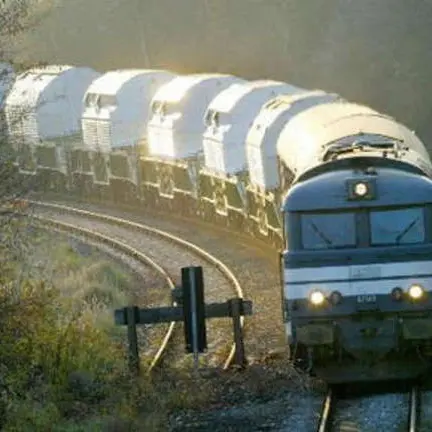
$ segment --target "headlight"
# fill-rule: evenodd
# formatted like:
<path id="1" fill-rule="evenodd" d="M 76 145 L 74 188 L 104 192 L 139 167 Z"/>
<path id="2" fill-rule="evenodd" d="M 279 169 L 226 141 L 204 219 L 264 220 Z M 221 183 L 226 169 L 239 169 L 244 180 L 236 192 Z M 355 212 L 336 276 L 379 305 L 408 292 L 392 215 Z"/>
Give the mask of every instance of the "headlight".
<path id="1" fill-rule="evenodd" d="M 402 288 L 398 287 L 396 287 L 392 290 L 391 294 L 392 298 L 397 301 L 398 301 L 402 300 L 403 296 L 403 292 Z"/>
<path id="2" fill-rule="evenodd" d="M 358 196 L 360 197 L 364 197 L 368 192 L 368 188 L 366 183 L 360 182 L 354 185 L 354 193 Z"/>
<path id="3" fill-rule="evenodd" d="M 424 294 L 424 288 L 421 286 L 417 284 L 413 284 L 408 290 L 408 293 L 411 298 L 415 300 L 421 298 Z"/>
<path id="4" fill-rule="evenodd" d="M 333 305 L 336 305 L 342 302 L 342 294 L 338 291 L 333 291 L 330 295 L 330 300 Z"/>
<path id="5" fill-rule="evenodd" d="M 323 304 L 325 300 L 325 296 L 324 295 L 321 291 L 317 290 L 315 291 L 314 291 L 310 294 L 309 299 L 312 304 L 317 306 Z"/>

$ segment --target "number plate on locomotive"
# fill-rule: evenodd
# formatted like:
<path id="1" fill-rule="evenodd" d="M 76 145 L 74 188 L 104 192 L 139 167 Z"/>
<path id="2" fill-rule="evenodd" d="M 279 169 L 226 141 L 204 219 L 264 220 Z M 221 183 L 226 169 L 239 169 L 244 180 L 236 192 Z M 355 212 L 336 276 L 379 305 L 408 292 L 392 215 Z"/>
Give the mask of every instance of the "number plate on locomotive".
<path id="1" fill-rule="evenodd" d="M 372 303 L 376 303 L 376 295 L 358 295 L 357 298 L 357 303 L 364 304 Z"/>

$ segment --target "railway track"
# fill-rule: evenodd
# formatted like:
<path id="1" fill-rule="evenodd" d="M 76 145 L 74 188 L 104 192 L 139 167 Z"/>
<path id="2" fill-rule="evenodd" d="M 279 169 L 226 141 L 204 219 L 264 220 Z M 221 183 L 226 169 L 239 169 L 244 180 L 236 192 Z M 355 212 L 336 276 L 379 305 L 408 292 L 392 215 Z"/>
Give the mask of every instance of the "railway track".
<path id="1" fill-rule="evenodd" d="M 217 257 L 224 263 L 229 263 L 229 267 L 233 271 L 242 287 L 248 287 L 247 296 L 253 303 L 253 316 L 245 321 L 244 341 L 247 348 L 248 364 L 254 364 L 259 363 L 271 356 L 285 355 L 286 348 L 285 337 L 285 328 L 275 311 L 280 311 L 281 299 L 279 267 L 280 263 L 279 254 L 272 248 L 262 242 L 251 240 L 250 236 L 238 231 L 234 232 L 216 225 L 190 219 L 174 214 L 159 211 L 152 208 L 140 208 L 129 205 L 115 205 L 111 203 L 92 202 L 79 199 L 73 196 L 62 196 L 58 194 L 41 194 L 32 196 L 31 200 L 68 206 L 104 215 L 108 214 L 118 218 L 145 224 L 176 235 L 182 238 L 186 239 Z"/>
<path id="2" fill-rule="evenodd" d="M 317 432 L 357 432 L 361 431 L 354 421 L 341 421 L 338 425 L 334 420 L 336 414 L 337 396 L 335 389 L 330 387 L 323 402 L 318 425 Z M 419 432 L 420 430 L 419 420 L 420 408 L 420 391 L 418 385 L 413 385 L 410 390 L 409 395 L 409 404 L 407 414 L 408 416 L 405 429 L 402 429 L 403 425 L 402 424 L 398 430 L 405 430 L 409 432 Z"/>
<path id="3" fill-rule="evenodd" d="M 131 246 L 110 235 L 99 233 L 91 224 L 86 228 L 67 221 L 60 220 L 59 215 L 71 215 L 95 222 L 102 222 L 108 226 L 120 226 L 128 230 L 136 232 L 161 239 L 168 242 L 172 245 L 187 250 L 218 271 L 230 288 L 230 298 L 234 294 L 243 298 L 243 291 L 237 279 L 230 269 L 218 259 L 201 248 L 179 237 L 155 228 L 142 224 L 115 217 L 57 204 L 33 201 L 29 201 L 29 203 L 35 211 L 35 215 L 39 220 L 43 220 L 47 223 L 60 229 L 64 228 L 70 232 L 74 230 L 85 232 L 85 236 L 99 236 L 103 243 L 119 244 L 123 252 L 140 260 L 140 257 L 155 260 L 150 256 Z M 160 363 L 175 327 L 175 323 L 171 323 L 169 331 L 171 335 L 166 334 L 163 344 L 166 348 L 161 347 L 158 353 L 158 357 L 153 360 L 150 367 L 151 370 Z M 227 369 L 231 364 L 234 358 L 236 346 L 231 342 L 229 350 L 222 363 L 222 368 Z M 171 277 L 168 284 L 171 288 L 175 287 L 175 277 L 169 273 L 171 272 L 161 267 L 167 277 Z M 44 213 L 48 212 L 48 218 Z M 175 270 L 179 273 L 179 267 Z M 229 331 L 231 337 L 231 328 Z M 150 245 L 148 249 L 152 249 Z M 109 231 L 109 228 L 104 231 Z"/>

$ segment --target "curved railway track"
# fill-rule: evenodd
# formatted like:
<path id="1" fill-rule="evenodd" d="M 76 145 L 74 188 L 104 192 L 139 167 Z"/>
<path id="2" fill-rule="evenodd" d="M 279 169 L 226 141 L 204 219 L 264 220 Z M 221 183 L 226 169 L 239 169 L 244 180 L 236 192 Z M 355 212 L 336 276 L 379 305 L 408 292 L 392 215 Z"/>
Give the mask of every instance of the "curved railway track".
<path id="1" fill-rule="evenodd" d="M 31 200 L 57 204 L 115 217 L 139 223 L 143 223 L 188 240 L 217 257 L 223 262 L 228 263 L 230 268 L 235 274 L 242 287 L 247 287 L 247 296 L 253 303 L 253 314 L 245 323 L 244 339 L 247 350 L 248 364 L 254 364 L 261 363 L 270 357 L 285 357 L 289 354 L 286 347 L 285 330 L 282 319 L 280 279 L 280 259 L 278 251 L 268 244 L 254 239 L 240 231 L 231 231 L 223 227 L 198 220 L 194 220 L 175 214 L 169 213 L 153 208 L 119 204 L 115 205 L 111 202 L 104 203 L 52 193 L 32 195 Z"/>
<path id="2" fill-rule="evenodd" d="M 231 270 L 222 262 L 201 248 L 179 237 L 155 228 L 142 224 L 111 216 L 91 212 L 67 206 L 44 202 L 30 201 L 28 202 L 36 212 L 36 216 L 39 220 L 43 219 L 54 226 L 63 227 L 67 230 L 79 230 L 87 236 L 101 236 L 102 242 L 114 244 L 115 241 L 119 245 L 122 252 L 128 254 L 139 260 L 141 256 L 145 262 L 146 259 L 155 260 L 148 254 L 144 254 L 133 247 L 116 238 L 112 238 L 111 234 L 107 235 L 100 232 L 100 227 L 96 230 L 92 222 L 88 227 L 78 226 L 70 221 L 61 219 L 68 216 L 80 217 L 84 221 L 101 222 L 106 225 L 104 230 L 109 233 L 109 227 L 117 226 L 149 236 L 168 241 L 171 245 L 188 251 L 217 270 L 220 275 L 225 279 L 226 283 L 229 287 L 231 298 L 233 293 L 239 297 L 243 297 L 243 292 L 239 282 Z M 174 330 L 175 323 L 171 323 L 169 330 L 164 339 L 164 343 L 158 351 L 158 356 L 152 362 L 150 368 L 151 370 L 160 362 L 166 349 L 162 347 L 169 344 L 168 343 Z M 222 365 L 223 369 L 227 369 L 231 364 L 234 358 L 236 346 L 231 342 L 228 355 L 226 355 Z M 171 272 L 159 266 L 166 276 L 171 278 L 169 284 L 171 288 L 175 287 L 175 277 L 170 276 Z M 48 213 L 48 217 L 39 215 L 38 213 Z M 242 317 L 242 326 L 245 323 Z M 212 350 L 220 348 L 215 346 Z M 151 249 L 153 244 L 148 247 Z"/>
<path id="3" fill-rule="evenodd" d="M 334 389 L 330 387 L 323 402 L 318 425 L 317 432 L 354 432 L 362 430 L 358 428 L 355 422 L 349 421 L 342 421 L 337 424 L 335 420 L 337 400 L 337 393 Z M 414 385 L 410 388 L 409 397 L 409 403 L 407 413 L 408 418 L 406 423 L 405 430 L 409 432 L 420 432 L 420 426 L 419 422 L 420 412 L 420 391 L 418 385 Z M 403 426 L 404 425 L 400 425 L 400 431 Z"/>

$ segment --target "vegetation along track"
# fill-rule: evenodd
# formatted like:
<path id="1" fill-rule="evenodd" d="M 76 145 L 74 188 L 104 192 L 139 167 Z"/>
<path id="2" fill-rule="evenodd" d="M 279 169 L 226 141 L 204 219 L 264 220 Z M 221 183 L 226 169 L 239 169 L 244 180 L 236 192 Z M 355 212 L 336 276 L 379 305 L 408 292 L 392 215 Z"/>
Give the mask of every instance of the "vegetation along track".
<path id="1" fill-rule="evenodd" d="M 345 405 L 343 409 L 343 416 L 338 415 L 340 409 L 336 410 L 336 406 L 338 403 L 338 394 L 335 389 L 329 388 L 323 403 L 317 428 L 317 432 L 352 432 L 366 430 L 359 423 L 364 423 L 367 416 L 374 417 L 374 415 L 381 417 L 381 421 L 387 422 L 390 416 L 382 416 L 379 404 L 372 400 L 374 396 L 363 397 L 354 399 L 350 398 Z M 409 389 L 408 410 L 399 407 L 402 398 L 406 404 L 406 394 L 390 395 L 380 395 L 390 401 L 396 402 L 397 406 L 393 406 L 393 412 L 391 418 L 392 424 L 382 424 L 381 430 L 394 430 L 400 431 L 405 430 L 409 432 L 420 432 L 419 420 L 420 414 L 420 391 L 418 386 L 414 385 Z M 364 409 L 358 407 L 368 399 L 370 403 L 369 409 L 369 413 L 365 415 Z M 378 423 L 376 417 L 371 421 L 376 431 Z M 350 417 L 350 420 L 336 419 L 336 417 Z M 402 419 L 403 413 L 400 411 L 405 411 L 406 421 Z M 370 411 L 376 411 L 372 414 Z"/>
<path id="2" fill-rule="evenodd" d="M 205 290 L 206 302 L 224 301 L 234 296 L 243 297 L 243 292 L 237 279 L 229 268 L 219 260 L 201 248 L 181 238 L 158 229 L 139 223 L 132 222 L 124 219 L 57 204 L 41 202 L 29 201 L 38 217 L 43 216 L 48 217 L 56 223 L 64 223 L 80 227 L 92 232 L 108 236 L 113 240 L 120 241 L 127 244 L 125 246 L 145 252 L 148 257 L 159 262 L 164 262 L 163 267 L 170 276 L 174 284 L 179 283 L 180 279 L 180 267 L 192 265 L 200 265 L 204 266 Z M 232 340 L 232 325 L 229 319 L 214 319 L 207 322 L 209 346 L 208 352 L 202 358 L 209 366 L 219 366 L 223 357 L 223 368 L 228 368 L 234 358 L 235 346 L 232 342 L 227 346 L 227 339 Z M 185 360 L 185 356 L 174 354 L 173 359 L 181 362 Z"/>

